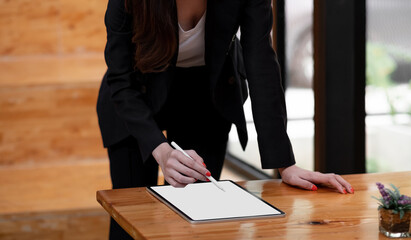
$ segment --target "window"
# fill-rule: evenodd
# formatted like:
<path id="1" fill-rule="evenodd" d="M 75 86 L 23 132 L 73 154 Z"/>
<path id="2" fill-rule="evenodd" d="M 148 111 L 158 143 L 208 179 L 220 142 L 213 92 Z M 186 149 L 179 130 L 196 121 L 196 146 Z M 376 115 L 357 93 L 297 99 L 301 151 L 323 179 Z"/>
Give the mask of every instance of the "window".
<path id="1" fill-rule="evenodd" d="M 367 0 L 367 51 L 366 55 L 367 63 L 366 75 L 367 79 L 366 94 L 366 156 L 367 172 L 382 172 L 411 170 L 411 40 L 411 29 L 408 25 L 411 21 L 411 1 L 403 0 Z"/>

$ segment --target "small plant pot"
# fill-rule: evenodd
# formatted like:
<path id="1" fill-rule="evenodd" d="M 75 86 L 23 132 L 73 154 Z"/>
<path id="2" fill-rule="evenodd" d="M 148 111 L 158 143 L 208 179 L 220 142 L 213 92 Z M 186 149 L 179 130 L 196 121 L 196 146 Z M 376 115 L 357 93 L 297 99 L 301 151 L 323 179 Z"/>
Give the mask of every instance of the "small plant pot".
<path id="1" fill-rule="evenodd" d="M 411 211 L 406 211 L 401 219 L 400 218 L 400 213 L 394 214 L 392 210 L 389 210 L 382 208 L 379 211 L 379 231 L 384 235 L 391 238 L 398 238 L 411 237 L 411 224 L 410 226 L 411 218 Z"/>

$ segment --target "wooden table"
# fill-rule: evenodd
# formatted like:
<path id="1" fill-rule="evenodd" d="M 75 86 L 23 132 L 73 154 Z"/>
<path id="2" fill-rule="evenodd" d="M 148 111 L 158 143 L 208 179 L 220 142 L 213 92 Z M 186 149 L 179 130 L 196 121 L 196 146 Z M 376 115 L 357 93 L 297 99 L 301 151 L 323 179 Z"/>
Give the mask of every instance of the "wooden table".
<path id="1" fill-rule="evenodd" d="M 286 212 L 286 218 L 277 218 L 214 223 L 194 224 L 189 223 L 151 195 L 143 188 L 137 188 L 97 191 L 97 199 L 106 210 L 134 239 L 225 239 L 334 239 L 388 239 L 378 233 L 378 222 L 377 201 L 370 196 L 379 196 L 375 182 L 380 182 L 387 186 L 390 182 L 399 187 L 402 194 L 411 195 L 411 172 L 403 172 L 399 173 L 361 174 L 342 176 L 351 183 L 355 190 L 355 194 L 339 194 L 330 189 L 322 188 L 315 192 L 307 191 L 291 187 L 278 180 L 250 181 L 238 183 L 251 192 L 261 197 L 266 201 Z"/>

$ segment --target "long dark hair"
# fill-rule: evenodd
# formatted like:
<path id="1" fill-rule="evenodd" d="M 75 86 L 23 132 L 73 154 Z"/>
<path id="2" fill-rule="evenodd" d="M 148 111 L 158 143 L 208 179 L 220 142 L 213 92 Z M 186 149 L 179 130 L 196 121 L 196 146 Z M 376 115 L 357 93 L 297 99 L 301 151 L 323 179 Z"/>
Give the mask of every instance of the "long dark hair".
<path id="1" fill-rule="evenodd" d="M 169 66 L 170 62 L 174 55 L 177 48 L 176 27 L 176 10 L 175 1 L 171 0 L 125 0 L 126 10 L 131 14 L 133 21 L 133 34 L 132 41 L 135 45 L 135 67 L 143 73 L 156 72 L 160 72 L 165 70 Z"/>

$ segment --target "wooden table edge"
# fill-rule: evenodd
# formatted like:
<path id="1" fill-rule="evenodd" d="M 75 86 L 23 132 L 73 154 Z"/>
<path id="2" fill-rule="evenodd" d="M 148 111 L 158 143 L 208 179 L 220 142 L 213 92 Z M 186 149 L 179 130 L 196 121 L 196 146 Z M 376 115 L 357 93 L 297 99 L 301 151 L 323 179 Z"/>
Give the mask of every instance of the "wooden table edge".
<path id="1" fill-rule="evenodd" d="M 127 225 L 132 226 L 132 224 L 128 221 L 123 218 L 118 217 L 121 215 L 115 210 L 115 209 L 110 206 L 113 204 L 108 204 L 102 200 L 104 193 L 111 190 L 98 190 L 96 193 L 96 198 L 97 200 L 100 204 L 107 212 L 110 216 L 110 218 L 112 218 L 129 234 L 134 238 L 132 239 L 146 239 L 138 230 L 130 231 L 127 230 L 130 229 L 126 227 Z"/>

